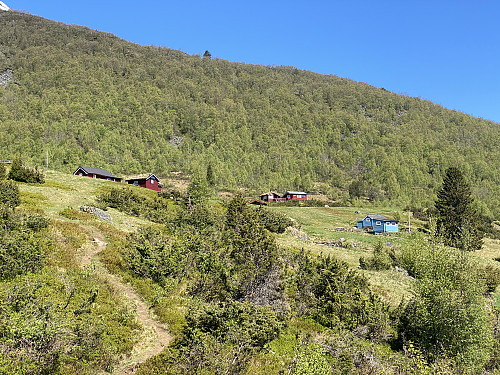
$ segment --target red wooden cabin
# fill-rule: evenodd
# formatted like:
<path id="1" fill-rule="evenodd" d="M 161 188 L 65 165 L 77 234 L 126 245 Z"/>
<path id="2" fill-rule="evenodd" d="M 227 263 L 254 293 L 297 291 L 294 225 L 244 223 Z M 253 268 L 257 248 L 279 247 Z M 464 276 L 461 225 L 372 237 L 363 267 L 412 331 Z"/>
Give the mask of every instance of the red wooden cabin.
<path id="1" fill-rule="evenodd" d="M 300 200 L 304 201 L 307 200 L 307 193 L 303 192 L 295 191 L 287 191 L 283 194 L 283 198 L 284 198 L 287 200 Z"/>
<path id="2" fill-rule="evenodd" d="M 127 183 L 156 191 L 161 191 L 162 186 L 160 183 L 160 181 L 156 175 L 152 174 L 148 175 L 150 176 L 145 177 L 141 177 L 129 179 L 126 180 Z"/>

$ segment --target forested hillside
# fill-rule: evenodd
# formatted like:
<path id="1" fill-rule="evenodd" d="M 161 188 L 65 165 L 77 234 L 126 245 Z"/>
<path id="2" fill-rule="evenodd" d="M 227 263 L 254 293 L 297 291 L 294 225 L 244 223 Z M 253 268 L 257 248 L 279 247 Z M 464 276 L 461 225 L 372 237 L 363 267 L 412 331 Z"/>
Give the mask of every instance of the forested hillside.
<path id="1" fill-rule="evenodd" d="M 190 55 L 163 47 L 141 46 L 124 41 L 112 35 L 82 27 L 64 25 L 27 14 L 0 11 L 0 71 L 8 82 L 0 87 L 0 159 L 24 158 L 28 163 L 42 165 L 45 159 L 45 149 L 49 150 L 51 168 L 71 173 L 79 164 L 108 168 L 115 174 L 153 172 L 161 176 L 173 171 L 194 172 L 211 166 L 217 186 L 221 189 L 234 189 L 242 186 L 260 190 L 277 189 L 319 189 L 338 200 L 356 197 L 391 201 L 400 205 L 430 206 L 447 167 L 458 164 L 471 183 L 482 213 L 499 218 L 500 214 L 500 124 L 472 117 L 420 99 L 399 95 L 346 79 L 303 71 L 291 67 L 256 66 Z"/>

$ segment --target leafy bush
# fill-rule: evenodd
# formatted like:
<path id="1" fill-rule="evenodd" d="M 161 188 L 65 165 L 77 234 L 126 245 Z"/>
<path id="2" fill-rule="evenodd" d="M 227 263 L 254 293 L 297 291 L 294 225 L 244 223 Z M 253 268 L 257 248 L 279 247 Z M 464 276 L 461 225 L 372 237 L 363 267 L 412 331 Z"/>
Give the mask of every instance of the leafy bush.
<path id="1" fill-rule="evenodd" d="M 35 183 L 42 184 L 45 182 L 43 172 L 38 170 L 37 166 L 34 169 L 23 165 L 22 161 L 19 159 L 15 159 L 12 163 L 8 176 L 9 179 L 20 182 L 31 183 Z"/>
<path id="2" fill-rule="evenodd" d="M 121 211 L 134 216 L 140 216 L 142 207 L 144 202 L 145 198 L 140 196 L 136 194 L 129 188 L 112 188 L 108 193 L 104 193 L 97 197 L 98 202 L 104 204 L 108 207 L 115 208 Z"/>
<path id="3" fill-rule="evenodd" d="M 483 267 L 479 267 L 478 273 L 480 278 L 484 281 L 488 293 L 494 293 L 498 285 L 500 285 L 500 269 L 491 265 L 488 265 Z"/>
<path id="4" fill-rule="evenodd" d="M 170 284 L 171 280 L 182 276 L 186 274 L 186 266 L 189 260 L 189 256 L 180 242 L 175 240 L 175 238 L 167 236 L 159 230 L 151 227 L 146 227 L 139 229 L 138 233 L 133 233 L 128 236 L 128 241 L 127 250 L 125 254 L 125 259 L 130 269 L 138 275 L 151 279 L 163 286 Z"/>
<path id="5" fill-rule="evenodd" d="M 2 180 L 6 178 L 6 170 L 5 166 L 1 161 L 0 164 L 0 180 Z"/>
<path id="6" fill-rule="evenodd" d="M 140 194 L 127 187 L 122 188 L 113 188 L 97 197 L 98 202 L 102 209 L 109 207 L 118 209 L 118 210 L 131 215 L 144 218 L 157 223 L 165 223 L 171 220 L 177 212 L 175 206 L 170 199 L 166 199 L 161 196 L 152 198 L 151 196 Z"/>
<path id="7" fill-rule="evenodd" d="M 0 284 L 0 346 L 2 350 L 0 356 L 0 373 L 12 374 L 98 373 L 111 371 L 116 360 L 119 356 L 130 352 L 139 328 L 135 322 L 133 311 L 126 308 L 117 296 L 109 289 L 96 287 L 100 282 L 96 277 L 78 272 L 60 272 L 55 269 L 48 269 L 37 275 L 30 275 L 19 277 L 9 282 Z"/>
<path id="8" fill-rule="evenodd" d="M 242 373 L 252 355 L 260 351 L 268 343 L 277 337 L 283 328 L 283 324 L 269 308 L 256 306 L 248 302 L 229 301 L 225 303 L 214 303 L 210 304 L 196 303 L 192 304 L 186 316 L 186 325 L 181 338 L 170 353 L 163 358 L 164 362 L 160 367 L 165 368 L 167 373 L 197 373 L 201 370 L 205 373 Z"/>
<path id="9" fill-rule="evenodd" d="M 488 305 L 484 297 L 486 290 L 485 280 L 481 276 L 484 271 L 464 252 L 430 243 L 418 235 L 412 243 L 403 250 L 402 258 L 403 266 L 417 278 L 415 286 L 415 297 L 402 305 L 400 315 L 400 333 L 406 339 L 412 341 L 425 351 L 431 359 L 448 358 L 454 360 L 461 372 L 477 372 L 489 361 L 493 342 L 493 332 Z"/>

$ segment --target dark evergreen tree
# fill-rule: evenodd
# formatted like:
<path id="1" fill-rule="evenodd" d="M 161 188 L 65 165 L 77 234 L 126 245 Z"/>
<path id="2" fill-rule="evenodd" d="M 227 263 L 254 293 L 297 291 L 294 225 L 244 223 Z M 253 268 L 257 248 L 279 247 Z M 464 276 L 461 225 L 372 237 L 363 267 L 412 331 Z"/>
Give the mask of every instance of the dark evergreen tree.
<path id="1" fill-rule="evenodd" d="M 206 175 L 206 180 L 209 185 L 213 187 L 215 184 L 215 177 L 213 172 L 213 168 L 211 163 L 209 163 L 207 168 Z"/>
<path id="2" fill-rule="evenodd" d="M 205 59 L 209 59 L 210 61 L 211 57 L 211 53 L 207 50 L 206 50 L 203 55 L 204 60 Z"/>
<path id="3" fill-rule="evenodd" d="M 435 204 L 438 215 L 436 235 L 442 238 L 444 244 L 464 250 L 476 250 L 481 248 L 483 234 L 479 229 L 480 224 L 478 214 L 472 206 L 473 198 L 471 190 L 461 171 L 455 167 L 449 167 L 444 178 L 442 188 L 437 192 L 438 199 Z"/>

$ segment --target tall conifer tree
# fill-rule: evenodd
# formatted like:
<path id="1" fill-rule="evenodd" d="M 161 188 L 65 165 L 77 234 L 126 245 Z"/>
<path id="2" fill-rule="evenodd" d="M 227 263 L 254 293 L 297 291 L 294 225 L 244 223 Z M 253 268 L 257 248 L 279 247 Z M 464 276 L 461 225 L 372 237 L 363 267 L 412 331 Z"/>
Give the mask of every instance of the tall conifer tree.
<path id="1" fill-rule="evenodd" d="M 438 198 L 435 205 L 438 212 L 437 229 L 437 235 L 443 239 L 444 244 L 464 250 L 476 250 L 481 248 L 483 234 L 479 229 L 479 220 L 478 215 L 472 205 L 474 199 L 469 185 L 465 179 L 461 171 L 455 167 L 449 167 L 444 178 L 442 187 L 437 194 Z"/>

